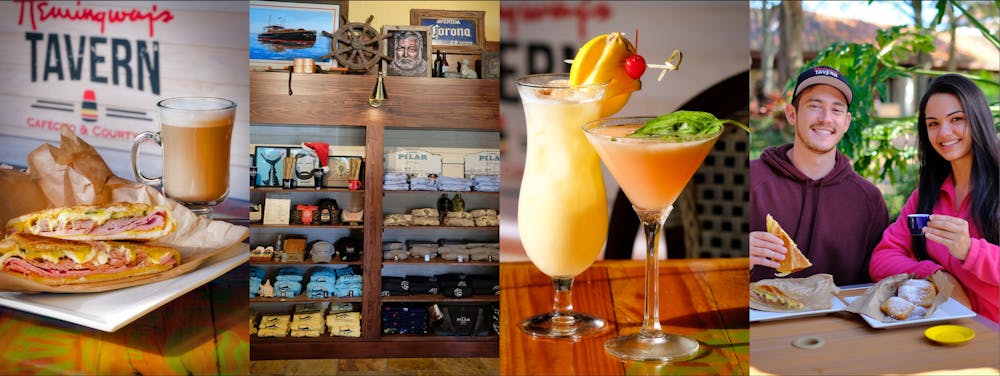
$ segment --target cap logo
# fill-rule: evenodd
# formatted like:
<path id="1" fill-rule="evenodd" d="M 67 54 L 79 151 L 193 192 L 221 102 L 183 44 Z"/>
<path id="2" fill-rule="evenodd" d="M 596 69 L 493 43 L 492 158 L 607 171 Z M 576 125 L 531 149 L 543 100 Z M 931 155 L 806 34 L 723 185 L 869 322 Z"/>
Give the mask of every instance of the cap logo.
<path id="1" fill-rule="evenodd" d="M 839 78 L 838 72 L 834 70 L 825 68 L 815 68 L 814 70 L 814 74 L 821 75 L 825 75 L 837 78 Z"/>

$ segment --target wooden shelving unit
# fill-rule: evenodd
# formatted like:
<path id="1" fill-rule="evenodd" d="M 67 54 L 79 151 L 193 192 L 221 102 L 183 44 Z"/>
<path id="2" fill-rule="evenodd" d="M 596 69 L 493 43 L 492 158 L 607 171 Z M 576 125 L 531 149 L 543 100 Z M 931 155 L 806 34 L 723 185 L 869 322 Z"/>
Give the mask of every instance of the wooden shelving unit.
<path id="1" fill-rule="evenodd" d="M 499 133 L 499 80 L 466 80 L 413 77 L 384 77 L 390 97 L 381 108 L 371 108 L 367 99 L 376 81 L 375 75 L 297 74 L 292 78 L 293 96 L 288 96 L 288 73 L 250 72 L 250 122 L 252 127 L 274 127 L 291 132 L 304 127 L 314 134 L 322 133 L 322 129 L 362 131 L 365 154 L 364 187 L 360 191 L 337 188 L 299 188 L 288 190 L 268 187 L 251 189 L 251 196 L 268 192 L 289 192 L 293 195 L 314 192 L 337 195 L 363 194 L 364 223 L 358 226 L 298 225 L 289 226 L 251 225 L 251 232 L 310 231 L 331 230 L 338 236 L 363 236 L 363 258 L 358 263 L 334 262 L 327 264 L 297 263 L 251 263 L 269 267 L 294 265 L 305 268 L 338 264 L 360 265 L 363 282 L 362 297 L 317 299 L 299 298 L 251 298 L 251 305 L 295 304 L 301 302 L 351 302 L 362 307 L 362 334 L 359 338 L 323 335 L 319 337 L 251 337 L 251 359 L 411 357 L 495 357 L 499 355 L 499 336 L 383 335 L 381 328 L 380 306 L 385 302 L 448 303 L 499 303 L 499 296 L 474 296 L 455 299 L 440 295 L 380 296 L 383 267 L 429 267 L 460 271 L 467 267 L 478 268 L 499 267 L 498 262 L 455 262 L 439 259 L 426 263 L 422 260 L 402 261 L 382 260 L 381 247 L 383 239 L 414 233 L 430 236 L 439 231 L 442 238 L 463 234 L 499 241 L 499 227 L 409 226 L 382 226 L 383 202 L 396 196 L 410 198 L 426 194 L 429 205 L 441 194 L 459 194 L 499 203 L 499 194 L 494 192 L 384 191 L 382 187 L 386 132 L 395 129 Z"/>

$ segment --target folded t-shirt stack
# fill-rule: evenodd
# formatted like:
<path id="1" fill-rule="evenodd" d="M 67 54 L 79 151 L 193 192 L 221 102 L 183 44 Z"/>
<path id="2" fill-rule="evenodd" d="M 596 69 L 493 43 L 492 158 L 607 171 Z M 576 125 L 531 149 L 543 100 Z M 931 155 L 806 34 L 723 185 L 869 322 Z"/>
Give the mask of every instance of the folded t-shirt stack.
<path id="1" fill-rule="evenodd" d="M 437 257 L 438 251 L 438 244 L 434 242 L 412 241 L 407 241 L 407 249 L 411 258 L 424 259 L 427 257 L 433 258 Z"/>
<path id="2" fill-rule="evenodd" d="M 470 253 L 469 258 L 474 261 L 499 261 L 499 243 L 470 243 L 466 245 Z"/>
<path id="3" fill-rule="evenodd" d="M 451 211 L 446 214 L 444 220 L 443 225 L 448 226 L 474 227 L 475 225 L 472 214 L 468 212 L 462 211 Z"/>
<path id="4" fill-rule="evenodd" d="M 431 191 L 436 190 L 437 182 L 437 178 L 433 177 L 425 176 L 411 176 L 410 179 L 410 190 L 415 191 Z"/>
<path id="5" fill-rule="evenodd" d="M 337 313 L 332 313 L 326 317 L 326 324 L 331 336 L 360 337 L 361 331 L 360 319 L 361 320 L 360 312 L 341 312 Z"/>
<path id="6" fill-rule="evenodd" d="M 467 244 L 448 244 L 443 239 L 441 244 L 438 249 L 438 252 L 443 259 L 451 261 L 456 261 L 460 259 L 467 262 L 470 258 L 470 253 Z"/>
<path id="7" fill-rule="evenodd" d="M 266 276 L 266 272 L 262 269 L 258 267 L 252 266 L 250 267 L 249 288 L 249 297 L 252 298 L 256 297 L 259 293 L 260 286 L 262 282 Z"/>
<path id="8" fill-rule="evenodd" d="M 411 220 L 412 224 L 418 226 L 436 226 L 440 225 L 440 219 L 438 210 L 434 208 L 419 208 L 410 210 Z"/>
<path id="9" fill-rule="evenodd" d="M 389 214 L 385 216 L 383 221 L 383 225 L 388 226 L 408 226 L 412 225 L 412 216 L 409 214 Z"/>
<path id="10" fill-rule="evenodd" d="M 451 298 L 459 298 L 471 296 L 475 293 L 466 280 L 467 276 L 465 274 L 457 273 L 449 273 L 447 274 L 441 274 L 436 276 L 438 280 L 440 288 L 440 292 L 445 296 Z"/>
<path id="11" fill-rule="evenodd" d="M 296 304 L 294 308 L 294 313 L 290 325 L 290 333 L 292 337 L 317 337 L 322 334 L 324 329 L 323 313 L 323 306 L 319 303 L 308 303 L 306 304 Z"/>
<path id="12" fill-rule="evenodd" d="M 498 276 L 494 275 L 466 275 L 466 281 L 473 291 L 474 295 L 500 295 L 500 289 Z"/>
<path id="13" fill-rule="evenodd" d="M 353 269 L 347 268 L 341 269 L 337 271 L 346 270 L 352 274 L 344 274 L 338 275 L 336 282 L 334 286 L 333 293 L 336 297 L 342 298 L 349 297 L 361 297 L 362 293 L 362 275 L 353 274 Z"/>
<path id="14" fill-rule="evenodd" d="M 421 294 L 428 294 L 435 295 L 439 293 L 439 285 L 437 277 L 433 276 L 408 276 L 406 277 L 409 287 L 409 293 L 414 295 Z"/>
<path id="15" fill-rule="evenodd" d="M 289 316 L 286 314 L 270 314 L 262 316 L 257 334 L 260 337 L 286 337 L 289 331 Z"/>
<path id="16" fill-rule="evenodd" d="M 384 174 L 383 190 L 409 190 L 410 187 L 407 174 L 399 172 L 389 172 Z"/>
<path id="17" fill-rule="evenodd" d="M 409 283 L 404 277 L 382 276 L 381 281 L 382 290 L 381 292 L 381 296 L 402 296 L 409 295 Z"/>
<path id="18" fill-rule="evenodd" d="M 476 176 L 472 178 L 472 186 L 475 191 L 488 192 L 499 192 L 500 177 L 497 175 L 482 175 L 480 176 Z"/>
<path id="19" fill-rule="evenodd" d="M 476 226 L 484 227 L 485 226 L 499 226 L 499 221 L 497 211 L 493 209 L 474 209 L 469 212 L 472 216 L 474 220 Z"/>
<path id="20" fill-rule="evenodd" d="M 336 280 L 336 273 L 334 269 L 330 267 L 317 267 L 312 269 L 310 280 L 306 287 L 308 298 L 328 298 L 333 296 L 335 282 Z"/>
<path id="21" fill-rule="evenodd" d="M 279 297 L 290 298 L 299 295 L 302 291 L 302 287 L 301 283 L 302 279 L 302 271 L 296 268 L 289 267 L 279 269 L 274 288 L 275 297 Z"/>
<path id="22" fill-rule="evenodd" d="M 401 242 L 388 242 L 383 242 L 382 248 L 383 252 L 383 260 L 394 260 L 399 261 L 404 260 L 409 257 L 409 255 L 404 244 Z"/>
<path id="23" fill-rule="evenodd" d="M 427 334 L 428 315 L 425 307 L 419 304 L 405 303 L 387 303 L 383 305 L 381 318 L 382 320 L 382 330 L 384 334 Z"/>
<path id="24" fill-rule="evenodd" d="M 437 179 L 437 188 L 439 191 L 443 191 L 466 192 L 471 191 L 471 179 L 467 179 L 443 176 L 442 176 Z"/>

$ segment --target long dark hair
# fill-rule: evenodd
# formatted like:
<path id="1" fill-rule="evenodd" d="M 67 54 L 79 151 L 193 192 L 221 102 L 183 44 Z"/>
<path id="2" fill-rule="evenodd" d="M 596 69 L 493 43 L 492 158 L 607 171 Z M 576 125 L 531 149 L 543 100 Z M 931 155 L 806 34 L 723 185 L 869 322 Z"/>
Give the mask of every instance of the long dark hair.
<path id="1" fill-rule="evenodd" d="M 979 229 L 982 236 L 992 244 L 1000 244 L 1000 198 L 998 194 L 1000 183 L 1000 144 L 988 103 L 983 92 L 971 80 L 956 74 L 948 74 L 933 79 L 920 102 L 917 126 L 919 138 L 918 149 L 920 162 L 917 205 L 917 213 L 931 213 L 939 195 L 939 191 L 945 179 L 953 172 L 950 163 L 934 150 L 929 139 L 926 124 L 926 105 L 932 94 L 945 93 L 956 95 L 963 107 L 968 129 L 966 137 L 971 133 L 973 158 L 970 181 L 970 220 Z"/>

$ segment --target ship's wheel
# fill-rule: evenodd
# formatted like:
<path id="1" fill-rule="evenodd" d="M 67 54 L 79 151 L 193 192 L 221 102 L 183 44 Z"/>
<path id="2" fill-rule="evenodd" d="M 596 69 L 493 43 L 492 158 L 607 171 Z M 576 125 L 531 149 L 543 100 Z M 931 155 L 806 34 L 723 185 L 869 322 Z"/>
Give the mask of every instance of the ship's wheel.
<path id="1" fill-rule="evenodd" d="M 331 38 L 331 53 L 322 57 L 322 59 L 335 58 L 342 67 L 346 67 L 351 73 L 363 73 L 369 70 L 383 59 L 391 61 L 391 55 L 386 55 L 382 52 L 381 41 L 391 35 L 382 35 L 370 25 L 374 17 L 373 15 L 369 16 L 365 23 L 350 22 L 341 14 L 344 25 L 332 34 L 323 31 L 324 36 Z"/>

